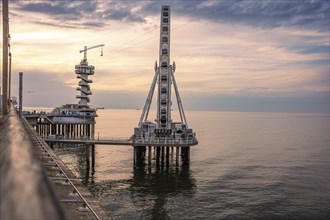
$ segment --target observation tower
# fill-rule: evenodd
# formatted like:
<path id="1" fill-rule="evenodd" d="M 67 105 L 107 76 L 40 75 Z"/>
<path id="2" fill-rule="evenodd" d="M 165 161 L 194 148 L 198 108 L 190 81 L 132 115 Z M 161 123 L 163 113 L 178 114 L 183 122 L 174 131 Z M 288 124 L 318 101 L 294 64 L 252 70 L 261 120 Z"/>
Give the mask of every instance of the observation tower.
<path id="1" fill-rule="evenodd" d="M 159 57 L 159 65 L 155 62 L 155 73 L 138 125 L 134 130 L 133 140 L 134 154 L 134 164 L 142 159 L 146 153 L 146 147 L 148 147 L 148 164 L 151 164 L 153 154 L 152 151 L 153 146 L 155 153 L 156 164 L 164 160 L 168 163 L 172 156 L 175 148 L 176 154 L 176 163 L 179 164 L 180 149 L 183 162 L 189 162 L 190 146 L 198 144 L 195 134 L 191 128 L 189 128 L 184 111 L 174 73 L 176 69 L 175 62 L 170 66 L 170 36 L 171 14 L 170 5 L 163 5 L 161 9 L 160 34 Z M 154 92 L 156 88 L 157 83 L 157 110 L 155 122 L 148 121 L 149 112 L 153 97 Z M 172 110 L 172 83 L 174 88 L 174 93 L 176 97 L 177 105 L 180 117 L 180 121 L 176 122 L 173 121 L 171 112 Z"/>
<path id="2" fill-rule="evenodd" d="M 90 47 L 85 46 L 83 50 L 80 50 L 80 53 L 84 52 L 84 56 L 79 65 L 75 65 L 75 73 L 80 80 L 77 89 L 81 93 L 75 97 L 79 99 L 78 104 L 65 104 L 61 106 L 54 108 L 49 114 L 40 116 L 37 120 L 36 125 L 36 129 L 41 136 L 55 136 L 68 139 L 87 138 L 87 139 L 94 138 L 95 132 L 95 117 L 97 117 L 96 110 L 89 105 L 90 101 L 89 95 L 92 95 L 89 84 L 93 81 L 87 78 L 89 77 L 87 76 L 94 75 L 95 69 L 93 65 L 88 65 L 87 58 L 87 51 L 91 49 L 106 46 L 103 44 Z M 101 56 L 103 55 L 101 49 Z"/>
<path id="3" fill-rule="evenodd" d="M 86 45 L 82 51 L 81 49 L 79 53 L 84 52 L 84 57 L 81 61 L 80 64 L 75 66 L 75 73 L 77 74 L 77 78 L 80 79 L 79 83 L 79 87 L 76 88 L 76 90 L 80 91 L 80 95 L 77 95 L 76 98 L 79 99 L 78 105 L 82 107 L 89 107 L 88 104 L 90 101 L 89 95 L 93 95 L 90 89 L 89 83 L 92 83 L 92 80 L 88 79 L 89 74 L 90 75 L 94 75 L 95 69 L 95 67 L 91 65 L 88 65 L 87 58 L 87 50 L 88 50 L 99 47 L 103 47 L 104 45 L 103 44 L 99 45 L 98 45 L 87 48 L 87 46 Z"/>

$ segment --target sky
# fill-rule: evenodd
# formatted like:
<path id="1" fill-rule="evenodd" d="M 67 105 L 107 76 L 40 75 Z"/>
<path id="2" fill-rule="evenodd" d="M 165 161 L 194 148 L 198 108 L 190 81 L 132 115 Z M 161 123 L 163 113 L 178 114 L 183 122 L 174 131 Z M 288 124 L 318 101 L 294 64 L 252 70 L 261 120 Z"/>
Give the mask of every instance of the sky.
<path id="1" fill-rule="evenodd" d="M 79 82 L 74 72 L 74 66 L 78 64 L 83 57 L 79 50 L 86 46 L 105 44 L 102 57 L 99 48 L 88 51 L 88 63 L 96 67 L 95 75 L 89 77 L 94 81 L 91 85 L 91 103 L 94 107 L 117 108 L 143 108 L 154 74 L 154 62 L 158 61 L 160 12 L 162 3 L 171 5 L 171 61 L 176 63 L 176 79 L 185 110 L 284 112 L 329 113 L 329 21 L 330 11 L 329 0 L 180 0 L 164 1 L 100 0 L 69 1 L 61 0 L 47 1 L 9 0 L 12 62 L 12 94 L 18 97 L 18 72 L 24 72 L 24 106 L 54 107 L 67 103 L 78 103 L 76 88 Z"/>

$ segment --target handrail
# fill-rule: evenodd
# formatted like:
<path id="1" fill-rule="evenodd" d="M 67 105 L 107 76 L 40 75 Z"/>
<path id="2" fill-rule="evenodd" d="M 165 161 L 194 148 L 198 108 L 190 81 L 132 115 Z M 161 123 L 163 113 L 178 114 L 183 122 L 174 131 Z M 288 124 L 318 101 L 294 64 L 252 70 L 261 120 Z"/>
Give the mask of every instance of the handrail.
<path id="1" fill-rule="evenodd" d="M 106 140 L 104 141 L 108 140 L 112 140 L 123 141 L 128 141 L 132 139 L 129 137 L 98 137 L 91 140 L 103 140 L 101 141 Z"/>
<path id="2" fill-rule="evenodd" d="M 53 188 L 41 166 L 40 162 L 33 152 L 32 145 L 23 127 L 15 110 L 11 108 L 8 114 L 1 119 L 1 128 L 0 161 L 0 171 L 1 175 L 0 182 L 0 193 L 1 197 L 0 212 L 0 219 L 50 219 L 67 219 L 66 214 Z"/>
<path id="3" fill-rule="evenodd" d="M 85 137 L 81 136 L 80 138 L 70 138 L 70 137 L 65 135 L 60 138 L 53 137 L 56 135 L 50 136 L 52 135 L 46 135 L 44 136 L 40 136 L 45 140 L 49 140 L 47 141 L 54 140 L 70 140 L 74 141 L 83 140 L 89 141 L 87 140 L 94 141 L 119 141 L 126 142 L 131 140 L 131 138 L 129 137 L 103 137 L 97 138 Z"/>
<path id="4" fill-rule="evenodd" d="M 198 142 L 195 138 L 191 139 L 176 139 L 168 138 L 170 139 L 162 138 L 158 138 L 152 139 L 146 140 L 148 139 L 135 138 L 134 140 L 133 138 L 133 143 L 142 143 L 159 144 L 187 144 L 191 145 L 193 144 L 197 144 Z"/>
<path id="5" fill-rule="evenodd" d="M 109 144 L 118 145 L 116 144 L 122 145 L 120 144 L 129 145 L 145 144 L 166 145 L 170 145 L 172 146 L 177 145 L 181 146 L 186 145 L 192 146 L 193 145 L 197 145 L 198 141 L 195 137 L 182 139 L 182 138 L 177 139 L 175 138 L 160 138 L 154 137 L 147 139 L 143 139 L 139 137 L 119 138 L 115 137 L 109 138 L 83 138 L 85 137 L 77 138 L 69 138 L 65 136 L 60 137 L 62 138 L 58 138 L 51 136 L 42 136 L 43 140 L 47 142 L 60 143 L 80 143 L 101 144 Z"/>
<path id="6" fill-rule="evenodd" d="M 99 216 L 98 216 L 90 205 L 82 195 L 76 187 L 71 180 L 64 171 L 61 167 L 57 161 L 50 152 L 49 148 L 47 144 L 36 132 L 29 124 L 27 120 L 23 117 L 22 116 L 22 120 L 23 122 L 29 130 L 33 133 L 35 137 L 44 147 L 44 148 L 50 156 L 56 165 L 60 170 L 69 183 L 77 193 L 81 199 L 86 205 L 88 208 L 93 214 L 97 220 L 100 220 Z"/>

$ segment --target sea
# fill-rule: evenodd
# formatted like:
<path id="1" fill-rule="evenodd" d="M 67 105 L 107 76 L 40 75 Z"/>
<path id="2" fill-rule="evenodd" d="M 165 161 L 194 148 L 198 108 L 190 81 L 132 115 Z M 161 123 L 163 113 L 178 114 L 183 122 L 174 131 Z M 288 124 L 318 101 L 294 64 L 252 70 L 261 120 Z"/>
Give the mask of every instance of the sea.
<path id="1" fill-rule="evenodd" d="M 175 157 L 171 158 L 169 165 L 157 166 L 153 162 L 152 166 L 144 165 L 133 167 L 133 150 L 131 146 L 95 145 L 95 163 L 87 162 L 85 146 L 56 146 L 55 151 L 67 165 L 84 183 L 114 219 L 227 219 L 329 219 L 329 143 L 329 115 L 292 113 L 192 111 L 186 111 L 188 126 L 196 132 L 199 144 L 190 148 L 190 163 L 175 165 Z M 95 138 L 122 137 L 130 137 L 140 118 L 141 110 L 121 109 L 99 109 L 96 121 Z M 153 111 L 149 113 L 151 120 L 155 117 Z"/>

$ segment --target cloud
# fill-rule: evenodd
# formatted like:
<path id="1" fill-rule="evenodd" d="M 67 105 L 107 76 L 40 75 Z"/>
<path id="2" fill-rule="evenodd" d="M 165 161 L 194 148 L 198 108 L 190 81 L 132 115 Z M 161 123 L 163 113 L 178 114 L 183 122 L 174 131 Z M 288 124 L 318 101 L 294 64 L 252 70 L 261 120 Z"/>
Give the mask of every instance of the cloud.
<path id="1" fill-rule="evenodd" d="M 304 0 L 298 1 L 277 1 L 269 0 L 263 1 L 248 0 L 244 1 L 215 1 L 212 5 L 203 7 L 201 10 L 210 13 L 204 17 L 213 21 L 221 21 L 231 23 L 237 23 L 260 27 L 268 29 L 268 28 L 283 27 L 299 27 L 311 29 L 316 29 L 322 31 L 328 31 L 329 23 L 329 2 L 321 0 L 317 1 L 308 1 Z"/>
<path id="2" fill-rule="evenodd" d="M 96 1 L 35 1 L 37 2 L 31 1 L 18 1 L 17 6 L 20 11 L 24 11 L 44 14 L 58 18 L 61 20 L 78 20 L 86 14 L 93 13 L 96 11 L 97 6 Z"/>
<path id="3" fill-rule="evenodd" d="M 303 54 L 307 54 L 320 53 L 329 54 L 329 46 L 323 45 L 315 45 L 313 46 L 306 46 L 299 48 L 297 48 L 299 53 Z"/>
<path id="4" fill-rule="evenodd" d="M 187 1 L 180 1 L 176 0 L 168 1 L 102 1 L 91 0 L 91 1 L 23 1 L 13 2 L 14 8 L 21 12 L 27 12 L 38 13 L 52 19 L 47 24 L 59 25 L 64 22 L 77 21 L 74 26 L 83 28 L 89 23 L 94 24 L 98 22 L 119 21 L 142 23 L 146 22 L 146 18 L 152 16 L 159 15 L 160 8 L 161 4 L 168 4 L 172 5 L 172 13 L 179 17 L 187 17 L 191 22 L 197 20 L 206 20 L 212 22 L 221 22 L 233 24 L 241 24 L 263 28 L 267 29 L 281 27 L 297 27 L 316 30 L 325 32 L 329 30 L 329 18 L 330 14 L 329 1 L 321 0 L 278 1 L 270 0 L 259 1 L 253 0 L 239 0 L 227 1 L 213 0 L 205 1 L 201 0 Z M 91 25 L 90 27 L 98 28 L 105 26 L 103 25 Z"/>
<path id="5" fill-rule="evenodd" d="M 250 0 L 240 0 L 224 1 L 216 0 L 202 1 L 195 0 L 197 1 L 166 1 L 174 7 L 172 7 L 173 15 L 189 17 L 190 21 L 199 20 L 208 20 L 212 22 L 223 22 L 233 24 L 243 24 L 268 29 L 280 27 L 298 27 L 322 31 L 329 31 L 329 1 L 321 0 L 317 0 L 311 1 L 307 0 L 291 1 L 282 1 L 266 0 L 262 1 Z M 159 14 L 160 3 L 152 2 L 148 2 L 141 10 L 142 14 L 151 15 Z"/>
<path id="6" fill-rule="evenodd" d="M 32 12 L 43 13 L 54 16 L 61 15 L 73 15 L 75 18 L 75 20 L 78 19 L 78 15 L 81 14 L 76 12 L 78 11 L 74 8 L 71 8 L 65 7 L 65 4 L 55 4 L 51 2 L 33 2 L 31 3 L 24 3 L 20 6 L 20 10 L 25 11 Z M 68 17 L 71 18 L 73 17 Z"/>
<path id="7" fill-rule="evenodd" d="M 120 5 L 118 3 L 114 5 L 116 6 L 111 5 L 103 11 L 102 11 L 100 16 L 104 19 L 109 20 L 116 20 L 132 22 L 145 22 L 145 19 L 141 16 L 136 13 L 133 13 L 131 8 L 126 5 Z"/>
<path id="8" fill-rule="evenodd" d="M 130 3 L 126 4 L 122 2 L 112 1 L 97 1 L 93 0 L 89 1 L 67 1 L 20 1 L 12 3 L 15 15 L 23 14 L 27 16 L 31 22 L 52 26 L 70 28 L 103 28 L 108 21 L 144 22 L 145 22 L 143 16 L 139 16 L 134 10 L 134 4 Z M 34 13 L 34 15 L 39 14 L 36 16 L 30 17 L 25 13 Z M 41 16 L 44 19 L 40 19 Z"/>
<path id="9" fill-rule="evenodd" d="M 329 3 L 325 1 L 249 1 L 222 1 L 218 0 L 202 1 L 100 1 L 11 1 L 11 22 L 12 50 L 15 60 L 13 67 L 14 71 L 34 72 L 44 76 L 41 81 L 57 81 L 44 83 L 47 87 L 70 94 L 71 101 L 65 93 L 58 93 L 63 99 L 51 93 L 48 100 L 46 92 L 42 94 L 35 91 L 33 101 L 50 105 L 60 104 L 75 101 L 76 88 L 78 81 L 74 73 L 74 65 L 79 63 L 82 55 L 77 52 L 85 45 L 89 46 L 104 43 L 104 57 L 99 57 L 100 49 L 88 51 L 88 62 L 96 67 L 96 74 L 90 78 L 95 82 L 90 86 L 93 93 L 92 102 L 99 105 L 106 102 L 110 107 L 126 107 L 139 108 L 143 105 L 151 83 L 154 72 L 153 68 L 154 60 L 158 59 L 159 35 L 159 14 L 161 4 L 167 3 L 172 4 L 171 59 L 177 63 L 176 79 L 185 105 L 190 109 L 205 106 L 210 109 L 225 110 L 231 107 L 236 110 L 240 109 L 258 108 L 260 103 L 268 103 L 267 98 L 289 107 L 290 101 L 279 102 L 282 97 L 301 97 L 319 93 L 329 93 L 329 38 L 328 25 Z M 37 77 L 32 78 L 27 76 L 26 81 L 37 88 L 34 82 Z M 262 108 L 266 110 L 277 106 L 271 104 Z"/>
<path id="10" fill-rule="evenodd" d="M 90 21 L 92 22 L 85 22 L 81 24 L 85 27 L 101 28 L 106 26 L 106 24 L 102 22 Z"/>

